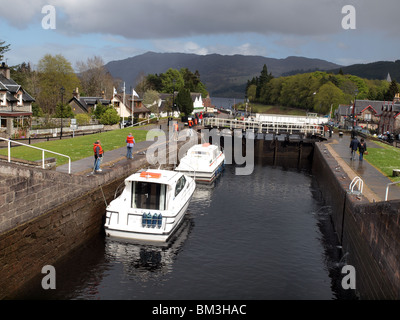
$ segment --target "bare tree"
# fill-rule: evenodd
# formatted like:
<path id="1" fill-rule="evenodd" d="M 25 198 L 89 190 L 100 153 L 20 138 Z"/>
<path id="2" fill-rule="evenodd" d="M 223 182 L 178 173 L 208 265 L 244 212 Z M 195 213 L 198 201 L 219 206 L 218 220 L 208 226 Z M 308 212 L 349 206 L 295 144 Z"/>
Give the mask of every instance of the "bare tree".
<path id="1" fill-rule="evenodd" d="M 80 79 L 82 87 L 81 91 L 83 95 L 88 96 L 101 96 L 104 94 L 106 97 L 111 98 L 113 93 L 113 87 L 119 87 L 119 81 L 115 80 L 111 75 L 106 69 L 102 58 L 98 56 L 94 56 L 93 58 L 88 58 L 86 62 L 82 61 L 78 61 L 76 64 L 77 69 L 79 73 L 78 76 Z"/>

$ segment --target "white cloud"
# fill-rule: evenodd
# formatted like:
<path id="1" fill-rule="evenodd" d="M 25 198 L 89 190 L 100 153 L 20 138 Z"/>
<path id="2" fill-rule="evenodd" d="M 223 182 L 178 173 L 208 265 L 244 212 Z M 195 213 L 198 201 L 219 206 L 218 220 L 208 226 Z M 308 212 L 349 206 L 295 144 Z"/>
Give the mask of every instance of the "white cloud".
<path id="1" fill-rule="evenodd" d="M 57 10 L 57 28 L 60 32 L 77 34 L 98 33 L 118 35 L 134 39 L 155 39 L 185 37 L 200 35 L 237 33 L 247 33 L 297 35 L 324 35 L 340 32 L 343 15 L 340 9 L 349 2 L 346 0 L 333 1 L 329 0 L 308 0 L 304 1 L 292 0 L 267 1 L 263 0 L 203 0 L 200 5 L 197 1 L 189 0 L 137 0 L 133 1 L 125 0 L 115 0 L 111 2 L 107 0 L 44 0 L 31 1 L 25 0 L 2 0 L 2 8 L 0 16 L 14 26 L 21 28 L 31 23 L 40 23 L 41 9 L 46 4 L 54 5 Z M 373 0 L 353 0 L 357 15 L 357 28 L 374 28 L 383 29 L 389 32 L 399 30 L 400 21 L 397 17 L 398 9 L 398 0 L 377 1 Z"/>

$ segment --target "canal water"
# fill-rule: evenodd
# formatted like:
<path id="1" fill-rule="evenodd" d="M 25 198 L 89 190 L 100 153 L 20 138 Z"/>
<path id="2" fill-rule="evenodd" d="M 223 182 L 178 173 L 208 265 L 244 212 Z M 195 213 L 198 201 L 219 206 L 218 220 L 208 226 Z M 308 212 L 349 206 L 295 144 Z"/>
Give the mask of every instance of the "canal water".
<path id="1" fill-rule="evenodd" d="M 175 236 L 166 246 L 161 246 L 112 240 L 101 235 L 56 265 L 56 290 L 42 290 L 40 283 L 44 275 L 40 275 L 29 288 L 20 293 L 19 299 L 91 299 L 186 300 L 216 300 L 305 299 L 347 299 L 352 297 L 341 286 L 342 277 L 340 260 L 341 254 L 330 219 L 330 207 L 324 204 L 313 177 L 308 172 L 256 164 L 252 175 L 236 176 L 234 165 L 227 165 L 223 174 L 214 185 L 198 185 L 189 207 L 187 217 Z"/>

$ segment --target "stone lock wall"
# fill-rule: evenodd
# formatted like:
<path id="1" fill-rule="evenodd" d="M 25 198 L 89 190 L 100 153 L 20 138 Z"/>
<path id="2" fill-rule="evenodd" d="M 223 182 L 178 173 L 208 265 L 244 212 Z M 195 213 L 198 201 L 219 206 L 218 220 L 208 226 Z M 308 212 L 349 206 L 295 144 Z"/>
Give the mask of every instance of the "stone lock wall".
<path id="1" fill-rule="evenodd" d="M 106 202 L 112 201 L 116 189 L 128 175 L 147 164 L 145 156 L 136 161 L 128 162 L 123 165 L 115 166 L 112 171 L 107 172 L 103 175 L 83 176 L 77 176 L 39 169 L 23 168 L 10 164 L 0 165 L 1 179 L 0 188 L 2 192 L 0 203 L 1 232 L 0 237 L 0 299 L 6 299 L 11 297 L 26 283 L 41 272 L 43 266 L 53 264 L 67 254 L 101 232 L 105 213 Z"/>
<path id="2" fill-rule="evenodd" d="M 71 175 L 63 173 L 1 162 L 0 169 L 0 300 L 18 296 L 18 290 L 40 273 L 43 266 L 53 264 L 103 231 L 106 202 L 109 203 L 114 197 L 116 189 L 122 184 L 125 178 L 138 170 L 149 166 L 145 155 L 136 155 L 133 161 L 125 160 L 119 161 L 108 167 L 104 163 L 102 175 Z M 167 161 L 169 157 L 168 152 L 176 152 L 184 145 L 183 141 L 167 151 Z"/>
<path id="3" fill-rule="evenodd" d="M 356 289 L 361 299 L 383 299 L 388 300 L 399 299 L 400 279 L 400 229 L 399 219 L 400 209 L 400 201 L 394 201 L 370 203 L 363 197 L 359 197 L 347 193 L 351 180 L 338 168 L 338 164 L 324 147 L 323 143 L 316 143 L 312 173 L 315 176 L 326 203 L 332 206 L 332 220 L 338 235 L 338 239 L 341 244 L 346 263 L 355 267 L 356 273 Z"/>

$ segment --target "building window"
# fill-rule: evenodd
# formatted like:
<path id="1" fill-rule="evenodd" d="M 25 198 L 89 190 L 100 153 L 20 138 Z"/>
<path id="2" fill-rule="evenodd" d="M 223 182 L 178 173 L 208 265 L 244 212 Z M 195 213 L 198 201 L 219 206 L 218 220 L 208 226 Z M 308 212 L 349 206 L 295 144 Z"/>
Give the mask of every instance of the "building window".
<path id="1" fill-rule="evenodd" d="M 368 114 L 364 114 L 364 120 L 369 121 L 373 118 L 370 116 L 373 116 L 369 113 L 366 113 Z"/>

